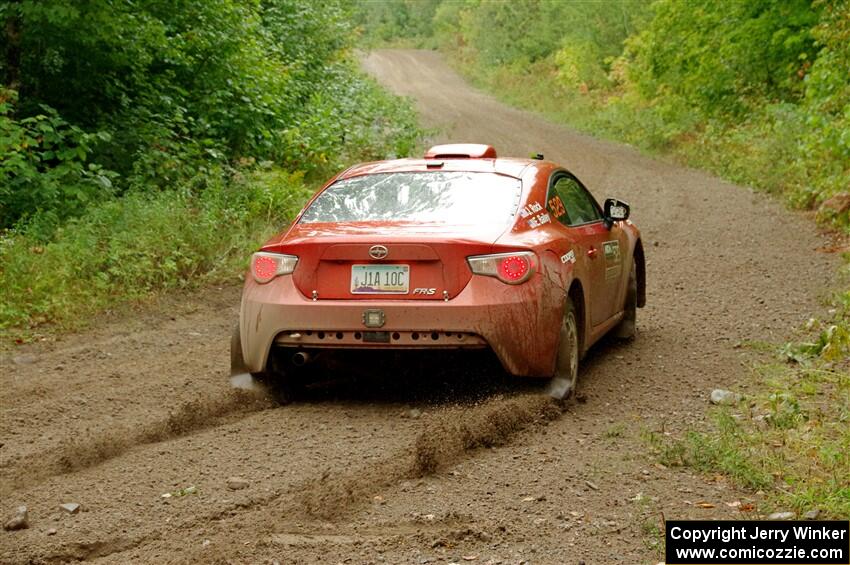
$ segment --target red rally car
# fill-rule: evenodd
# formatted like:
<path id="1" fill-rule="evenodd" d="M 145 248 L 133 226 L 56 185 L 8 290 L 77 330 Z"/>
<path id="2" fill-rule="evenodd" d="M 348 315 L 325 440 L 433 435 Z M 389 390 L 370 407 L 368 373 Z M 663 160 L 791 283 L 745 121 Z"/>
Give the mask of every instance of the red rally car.
<path id="1" fill-rule="evenodd" d="M 244 287 L 239 321 L 231 343 L 232 373 L 262 374 L 284 382 L 326 349 L 430 349 L 491 348 L 507 372 L 519 376 L 551 378 L 550 394 L 561 399 L 575 390 L 579 361 L 586 350 L 609 330 L 625 339 L 634 336 L 636 309 L 645 305 L 645 259 L 639 231 L 629 220 L 629 205 L 611 198 L 601 207 L 581 182 L 565 168 L 542 159 L 498 158 L 494 147 L 477 144 L 435 145 L 420 159 L 390 160 L 357 165 L 340 173 L 314 195 L 290 227 L 254 253 Z"/>

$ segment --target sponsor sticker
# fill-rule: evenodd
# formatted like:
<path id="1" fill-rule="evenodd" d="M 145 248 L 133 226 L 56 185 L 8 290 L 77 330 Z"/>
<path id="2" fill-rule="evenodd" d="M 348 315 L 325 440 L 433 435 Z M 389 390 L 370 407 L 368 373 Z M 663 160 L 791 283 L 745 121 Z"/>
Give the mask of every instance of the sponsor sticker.
<path id="1" fill-rule="evenodd" d="M 551 223 L 551 218 L 549 214 L 545 212 L 543 212 L 534 217 L 528 219 L 528 224 L 532 229 L 537 228 L 547 223 Z"/>
<path id="2" fill-rule="evenodd" d="M 574 250 L 570 250 L 570 251 L 560 257 L 562 263 L 565 264 L 570 264 L 575 263 L 576 259 Z"/>
<path id="3" fill-rule="evenodd" d="M 603 248 L 606 261 L 610 263 L 613 262 L 619 262 L 620 258 L 620 251 L 619 242 L 615 240 L 610 241 L 603 242 Z"/>
<path id="4" fill-rule="evenodd" d="M 541 211 L 543 209 L 541 204 L 538 202 L 531 202 L 520 210 L 521 217 L 526 218 Z"/>

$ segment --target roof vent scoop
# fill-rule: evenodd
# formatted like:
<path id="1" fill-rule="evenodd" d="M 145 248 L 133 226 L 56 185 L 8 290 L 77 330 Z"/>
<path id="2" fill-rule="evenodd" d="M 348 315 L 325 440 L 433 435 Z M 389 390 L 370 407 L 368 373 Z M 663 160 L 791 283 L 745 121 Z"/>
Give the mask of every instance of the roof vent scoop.
<path id="1" fill-rule="evenodd" d="M 481 144 L 447 144 L 432 146 L 425 154 L 425 159 L 495 159 L 497 155 L 495 148 L 489 145 Z"/>

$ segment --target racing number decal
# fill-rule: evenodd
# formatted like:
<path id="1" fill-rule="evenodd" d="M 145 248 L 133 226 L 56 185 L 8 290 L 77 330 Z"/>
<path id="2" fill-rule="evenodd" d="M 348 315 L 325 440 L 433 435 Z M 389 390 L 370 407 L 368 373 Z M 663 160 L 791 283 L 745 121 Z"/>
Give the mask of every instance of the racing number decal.
<path id="1" fill-rule="evenodd" d="M 562 202 L 560 197 L 557 195 L 551 198 L 550 198 L 548 202 L 550 210 L 556 219 L 560 218 L 566 213 L 565 208 Z"/>
<path id="2" fill-rule="evenodd" d="M 618 280 L 622 271 L 622 265 L 619 242 L 615 240 L 603 242 L 603 248 L 606 265 L 605 275 L 606 281 L 611 281 Z"/>

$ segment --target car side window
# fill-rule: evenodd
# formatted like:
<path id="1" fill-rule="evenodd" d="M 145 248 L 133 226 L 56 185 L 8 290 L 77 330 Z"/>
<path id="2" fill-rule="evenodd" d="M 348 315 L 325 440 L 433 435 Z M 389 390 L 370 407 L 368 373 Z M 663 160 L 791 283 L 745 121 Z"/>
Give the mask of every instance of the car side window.
<path id="1" fill-rule="evenodd" d="M 587 190 L 574 178 L 563 174 L 557 178 L 549 191 L 549 197 L 547 203 L 547 208 L 550 214 L 564 225 L 575 226 L 600 220 L 602 216 L 599 207 Z"/>

